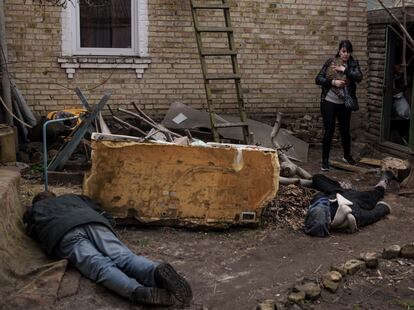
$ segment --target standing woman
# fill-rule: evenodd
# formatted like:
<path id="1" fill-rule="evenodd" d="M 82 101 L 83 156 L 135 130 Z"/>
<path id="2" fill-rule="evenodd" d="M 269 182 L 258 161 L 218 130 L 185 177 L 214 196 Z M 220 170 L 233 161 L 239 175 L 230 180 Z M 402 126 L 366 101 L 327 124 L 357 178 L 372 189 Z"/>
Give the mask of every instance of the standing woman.
<path id="1" fill-rule="evenodd" d="M 325 171 L 329 171 L 329 157 L 335 126 L 336 119 L 338 120 L 339 130 L 344 154 L 343 161 L 352 165 L 357 164 L 351 155 L 351 140 L 350 131 L 351 109 L 345 105 L 345 101 L 349 98 L 357 107 L 356 88 L 356 83 L 359 83 L 363 77 L 357 60 L 352 57 L 353 48 L 350 40 L 342 40 L 339 45 L 338 51 L 335 57 L 327 60 L 318 74 L 315 80 L 316 84 L 322 86 L 321 99 L 321 113 L 323 118 L 324 130 L 324 134 L 322 142 L 322 165 L 321 170 Z"/>

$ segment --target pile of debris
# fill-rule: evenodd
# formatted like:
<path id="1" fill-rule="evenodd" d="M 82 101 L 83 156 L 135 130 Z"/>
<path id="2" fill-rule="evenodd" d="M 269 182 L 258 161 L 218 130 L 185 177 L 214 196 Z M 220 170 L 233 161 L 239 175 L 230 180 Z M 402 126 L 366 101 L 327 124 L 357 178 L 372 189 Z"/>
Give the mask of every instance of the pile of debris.
<path id="1" fill-rule="evenodd" d="M 310 203 L 310 201 L 316 192 L 315 190 L 301 186 L 297 186 L 292 184 L 285 186 L 281 185 L 278 194 L 265 208 L 262 215 L 262 223 L 266 226 L 270 226 L 280 228 L 288 227 L 294 230 L 301 230 L 302 228 L 307 209 Z"/>
<path id="2" fill-rule="evenodd" d="M 323 121 L 321 116 L 313 116 L 306 114 L 302 118 L 298 118 L 294 120 L 287 122 L 287 129 L 291 132 L 293 132 L 296 137 L 305 141 L 312 144 L 320 144 L 320 137 L 322 136 L 323 130 L 322 125 Z"/>

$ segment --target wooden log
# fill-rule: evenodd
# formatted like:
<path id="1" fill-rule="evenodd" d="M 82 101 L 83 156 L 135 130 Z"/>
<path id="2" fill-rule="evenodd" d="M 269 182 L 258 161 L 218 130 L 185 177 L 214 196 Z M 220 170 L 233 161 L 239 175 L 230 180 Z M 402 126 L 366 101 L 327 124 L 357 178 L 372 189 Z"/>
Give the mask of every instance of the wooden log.
<path id="1" fill-rule="evenodd" d="M 300 178 L 307 179 L 311 179 L 312 175 L 302 168 L 295 164 L 284 154 L 276 140 L 277 133 L 279 132 L 281 125 L 282 113 L 277 113 L 276 120 L 273 129 L 271 133 L 271 141 L 274 147 L 278 150 L 278 154 L 280 163 L 281 170 L 280 175 L 283 177 L 293 177 L 297 174 Z M 287 183 L 290 184 L 295 184 L 293 183 Z M 300 180 L 299 183 L 300 185 Z"/>
<path id="2" fill-rule="evenodd" d="M 279 179 L 279 183 L 283 185 L 291 185 L 291 184 L 304 186 L 307 187 L 311 187 L 312 185 L 312 180 L 303 179 L 299 178 L 294 178 L 280 177 Z"/>
<path id="3" fill-rule="evenodd" d="M 349 171 L 363 174 L 371 172 L 369 171 L 371 170 L 362 167 L 354 166 L 356 165 L 351 165 L 344 163 L 332 160 L 329 161 L 331 162 L 329 162 L 332 167 L 338 168 Z"/>
<path id="4" fill-rule="evenodd" d="M 389 170 L 393 172 L 397 179 L 400 182 L 407 178 L 411 172 L 410 170 L 411 168 L 409 161 L 400 159 L 399 158 L 388 156 L 390 157 L 385 157 L 381 162 L 381 169 L 384 170 Z"/>
<path id="5" fill-rule="evenodd" d="M 297 167 L 297 166 L 290 161 L 281 161 L 280 166 L 280 175 L 284 177 L 292 177 L 296 175 Z"/>

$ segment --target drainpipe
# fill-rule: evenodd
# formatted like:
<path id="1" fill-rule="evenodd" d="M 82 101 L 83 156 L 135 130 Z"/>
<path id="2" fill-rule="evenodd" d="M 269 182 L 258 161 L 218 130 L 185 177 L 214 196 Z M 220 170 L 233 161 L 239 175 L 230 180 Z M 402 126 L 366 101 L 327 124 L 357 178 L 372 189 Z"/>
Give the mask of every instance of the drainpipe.
<path id="1" fill-rule="evenodd" d="M 11 91 L 10 86 L 10 82 L 7 69 L 7 53 L 6 32 L 5 28 L 4 5 L 4 1 L 0 0 L 0 60 L 2 76 L 2 96 L 3 100 L 10 111 L 12 111 Z M 13 126 L 13 119 L 11 115 L 5 111 L 5 120 L 9 126 Z"/>

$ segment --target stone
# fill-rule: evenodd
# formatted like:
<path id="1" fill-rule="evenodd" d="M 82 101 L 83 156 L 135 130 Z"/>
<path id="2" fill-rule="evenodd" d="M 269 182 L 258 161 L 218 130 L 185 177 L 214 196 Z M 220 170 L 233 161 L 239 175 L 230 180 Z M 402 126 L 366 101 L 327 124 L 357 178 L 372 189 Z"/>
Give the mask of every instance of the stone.
<path id="1" fill-rule="evenodd" d="M 339 282 L 342 278 L 342 274 L 340 272 L 336 271 L 331 271 L 327 273 L 326 273 L 323 278 L 329 280 L 333 282 Z"/>
<path id="2" fill-rule="evenodd" d="M 347 261 L 344 266 L 347 272 L 347 274 L 353 275 L 354 274 L 361 269 L 365 268 L 365 262 L 357 259 L 352 259 L 348 261 Z"/>
<path id="3" fill-rule="evenodd" d="M 323 284 L 324 288 L 330 292 L 335 293 L 337 290 L 339 286 L 339 282 L 335 282 L 330 280 L 326 278 L 323 279 Z"/>
<path id="4" fill-rule="evenodd" d="M 401 247 L 398 245 L 391 245 L 384 249 L 382 253 L 382 257 L 386 259 L 392 259 L 397 257 L 400 255 Z"/>
<path id="5" fill-rule="evenodd" d="M 301 291 L 305 293 L 306 298 L 310 299 L 311 300 L 317 299 L 320 296 L 321 290 L 320 286 L 318 284 L 311 282 L 307 282 L 307 283 L 295 285 L 294 291 L 299 292 Z"/>
<path id="6" fill-rule="evenodd" d="M 366 253 L 361 253 L 360 258 L 361 259 L 365 262 L 367 268 L 371 268 L 372 269 L 377 268 L 379 263 L 378 258 L 378 254 L 374 252 L 368 252 Z"/>
<path id="7" fill-rule="evenodd" d="M 299 292 L 291 292 L 293 293 L 289 294 L 288 299 L 290 302 L 297 303 L 303 303 L 305 299 L 306 295 L 305 292 L 301 291 L 297 291 Z"/>
<path id="8" fill-rule="evenodd" d="M 275 310 L 277 309 L 275 305 L 275 301 L 273 300 L 267 300 L 262 303 L 259 304 L 256 308 L 256 310 Z"/>
<path id="9" fill-rule="evenodd" d="M 335 265 L 330 267 L 331 271 L 335 271 L 339 273 L 343 276 L 345 276 L 347 274 L 347 270 L 345 268 L 344 264 L 340 264 L 342 265 Z"/>
<path id="10" fill-rule="evenodd" d="M 404 245 L 401 249 L 400 255 L 404 258 L 414 258 L 414 243 L 412 243 L 410 244 Z"/>

